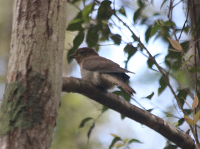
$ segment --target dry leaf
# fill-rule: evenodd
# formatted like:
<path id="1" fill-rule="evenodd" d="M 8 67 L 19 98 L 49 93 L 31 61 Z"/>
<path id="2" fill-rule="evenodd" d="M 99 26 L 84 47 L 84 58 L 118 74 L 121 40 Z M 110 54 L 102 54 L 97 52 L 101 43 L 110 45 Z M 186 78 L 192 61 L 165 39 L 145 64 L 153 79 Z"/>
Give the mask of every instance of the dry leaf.
<path id="1" fill-rule="evenodd" d="M 174 49 L 170 48 L 168 49 L 174 52 L 181 52 L 181 51 Z"/>
<path id="2" fill-rule="evenodd" d="M 114 137 L 120 137 L 114 134 L 109 134 L 112 135 Z"/>
<path id="3" fill-rule="evenodd" d="M 184 115 L 184 118 L 186 122 L 190 125 L 194 125 L 194 124 L 193 120 L 188 117 L 189 116 Z"/>
<path id="4" fill-rule="evenodd" d="M 196 124 L 200 117 L 200 110 L 194 117 L 194 126 Z"/>
<path id="5" fill-rule="evenodd" d="M 175 40 L 168 38 L 168 39 L 173 47 L 180 52 L 183 50 L 180 44 Z"/>
<path id="6" fill-rule="evenodd" d="M 192 106 L 193 109 L 195 109 L 199 103 L 198 97 L 196 93 L 195 96 Z"/>

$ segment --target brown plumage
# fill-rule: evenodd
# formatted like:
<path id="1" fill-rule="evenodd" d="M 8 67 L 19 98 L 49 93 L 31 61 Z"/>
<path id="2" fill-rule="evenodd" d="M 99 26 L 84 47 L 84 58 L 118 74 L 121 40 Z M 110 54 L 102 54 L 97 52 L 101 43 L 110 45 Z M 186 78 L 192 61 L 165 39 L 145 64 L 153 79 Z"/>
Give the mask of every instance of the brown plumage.
<path id="1" fill-rule="evenodd" d="M 126 84 L 126 81 L 128 81 L 130 77 L 126 74 L 124 73 L 134 73 L 122 68 L 116 63 L 110 60 L 100 56 L 98 54 L 95 50 L 91 48 L 85 47 L 86 48 L 81 48 L 77 50 L 76 51 L 74 54 L 70 55 L 70 57 L 75 59 L 80 67 L 81 73 L 82 78 L 87 80 L 91 82 L 97 86 L 106 90 L 111 88 L 115 86 L 116 85 L 120 85 L 128 94 L 133 95 L 133 93 L 136 93 L 131 87 Z"/>

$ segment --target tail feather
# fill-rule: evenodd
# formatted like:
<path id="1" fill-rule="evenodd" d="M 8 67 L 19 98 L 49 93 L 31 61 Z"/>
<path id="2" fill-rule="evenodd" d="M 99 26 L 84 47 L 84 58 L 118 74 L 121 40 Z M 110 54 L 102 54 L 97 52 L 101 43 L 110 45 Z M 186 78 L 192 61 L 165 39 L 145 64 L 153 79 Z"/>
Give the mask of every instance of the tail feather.
<path id="1" fill-rule="evenodd" d="M 117 78 L 115 78 L 118 85 L 120 86 L 130 95 L 136 94 L 135 90 L 133 89 L 128 85 L 124 82 L 120 80 Z"/>
<path id="2" fill-rule="evenodd" d="M 128 85 L 123 82 L 119 84 L 126 92 L 130 95 L 136 94 L 135 90 L 134 90 Z M 121 81 L 120 80 L 120 82 L 121 82 Z"/>

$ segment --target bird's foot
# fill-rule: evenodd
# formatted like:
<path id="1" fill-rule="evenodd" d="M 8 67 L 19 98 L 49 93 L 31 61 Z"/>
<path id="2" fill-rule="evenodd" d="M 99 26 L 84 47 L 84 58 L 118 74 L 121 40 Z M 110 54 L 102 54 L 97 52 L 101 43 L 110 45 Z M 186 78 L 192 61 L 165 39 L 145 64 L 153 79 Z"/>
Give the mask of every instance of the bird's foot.
<path id="1" fill-rule="evenodd" d="M 107 93 L 107 90 L 104 88 L 100 86 L 94 84 L 95 87 L 100 90 L 104 92 L 105 93 Z"/>

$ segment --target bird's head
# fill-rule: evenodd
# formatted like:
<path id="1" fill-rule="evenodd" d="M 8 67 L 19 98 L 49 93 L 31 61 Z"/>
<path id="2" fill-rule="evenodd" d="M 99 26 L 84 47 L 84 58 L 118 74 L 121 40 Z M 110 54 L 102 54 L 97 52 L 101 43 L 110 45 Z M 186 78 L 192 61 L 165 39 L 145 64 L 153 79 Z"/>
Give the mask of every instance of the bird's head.
<path id="1" fill-rule="evenodd" d="M 99 56 L 97 52 L 93 49 L 88 47 L 83 47 L 85 48 L 81 48 L 77 49 L 75 53 L 71 55 L 70 54 L 70 58 L 74 58 L 77 62 L 79 64 L 86 58 L 92 56 Z"/>

